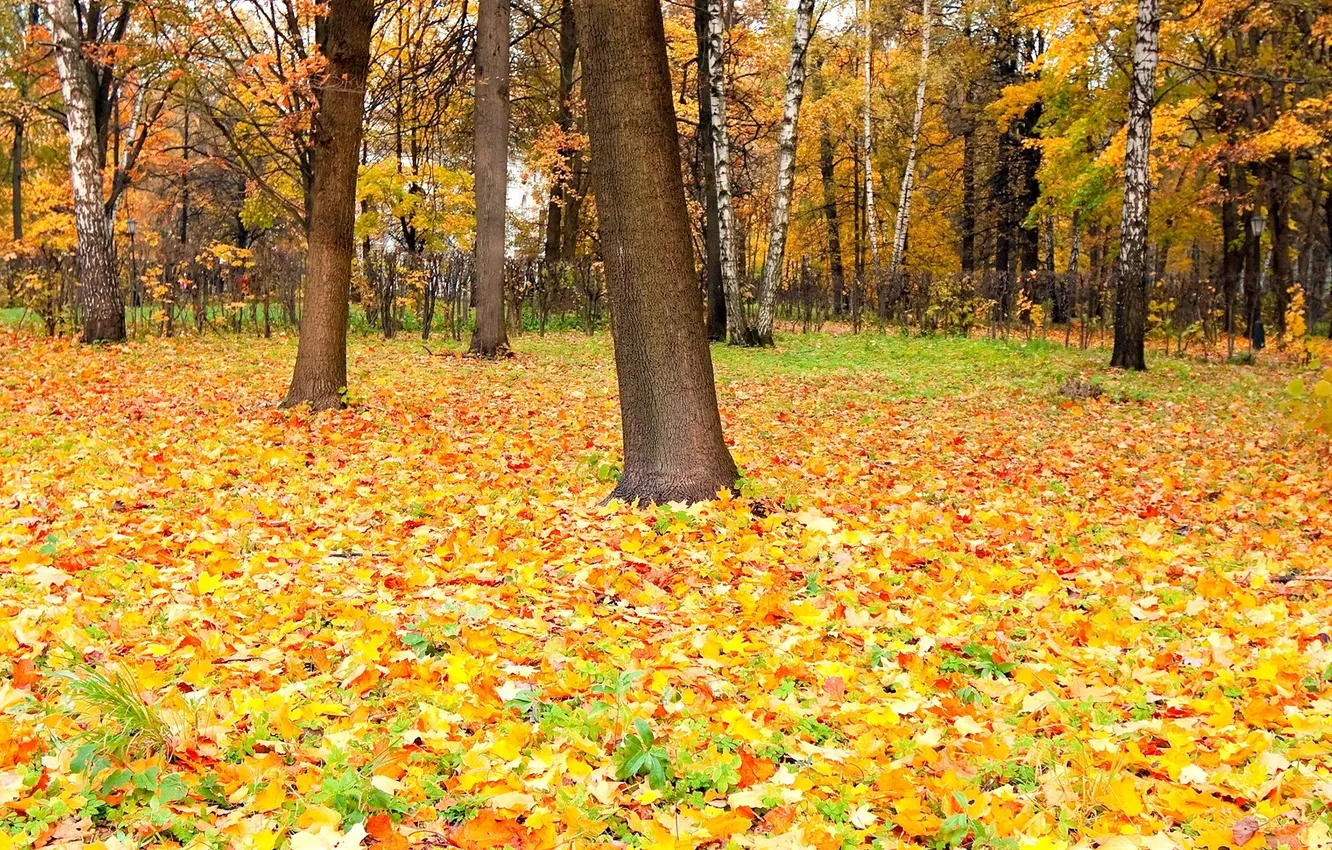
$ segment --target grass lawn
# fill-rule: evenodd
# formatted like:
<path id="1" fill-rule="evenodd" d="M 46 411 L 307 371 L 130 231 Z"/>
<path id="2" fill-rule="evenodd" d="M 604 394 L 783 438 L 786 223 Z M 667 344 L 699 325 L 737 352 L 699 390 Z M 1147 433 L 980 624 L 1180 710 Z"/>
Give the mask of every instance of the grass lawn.
<path id="1" fill-rule="evenodd" d="M 1283 410 L 1283 390 L 1297 368 L 1268 358 L 1248 367 L 1155 356 L 1147 374 L 1111 373 L 1107 353 L 1035 344 L 869 334 L 782 336 L 775 351 L 713 348 L 724 426 L 745 476 L 742 495 L 691 508 L 599 506 L 619 468 L 619 417 L 608 337 L 518 336 L 516 359 L 492 365 L 464 360 L 445 342 L 354 340 L 349 410 L 330 414 L 276 411 L 295 353 L 295 339 L 188 338 L 97 348 L 6 333 L 0 383 L 0 846 L 170 846 L 329 850 L 362 823 L 379 844 L 394 844 L 390 821 L 414 842 L 476 847 L 949 847 L 1056 848 L 1117 835 L 1134 846 L 1216 848 L 1233 842 L 1232 825 L 1252 814 L 1268 837 L 1328 847 L 1332 789 L 1332 583 L 1325 581 L 1332 549 L 1332 477 L 1326 443 L 1300 432 Z M 1104 386 L 1103 400 L 1069 401 L 1057 387 L 1075 373 Z"/>

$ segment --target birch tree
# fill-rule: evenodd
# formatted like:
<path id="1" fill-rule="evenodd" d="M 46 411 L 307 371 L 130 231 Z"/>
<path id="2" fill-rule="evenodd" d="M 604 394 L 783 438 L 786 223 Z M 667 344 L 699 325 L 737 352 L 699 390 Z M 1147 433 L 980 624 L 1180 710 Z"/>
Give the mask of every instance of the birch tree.
<path id="1" fill-rule="evenodd" d="M 173 89 L 172 81 L 156 86 L 170 62 L 139 46 L 131 63 L 126 45 L 136 4 L 127 0 L 114 7 L 86 7 L 71 0 L 46 0 L 45 8 L 51 20 L 51 37 L 56 69 L 65 106 L 64 122 L 68 140 L 82 327 L 83 342 L 118 342 L 126 339 L 124 305 L 117 268 L 113 225 L 118 203 L 131 182 L 131 173 Z M 189 54 L 189 44 L 171 44 L 167 34 L 153 30 L 144 41 L 155 42 L 157 53 Z M 117 104 L 126 88 L 134 93 L 128 128 L 120 128 Z M 109 141 L 114 126 L 118 139 L 123 139 L 123 148 L 111 152 Z M 105 187 L 103 170 L 109 166 L 113 170 Z M 126 79 L 131 73 L 136 77 L 132 85 Z M 154 86 L 153 97 L 148 97 L 150 84 Z"/>
<path id="2" fill-rule="evenodd" d="M 795 169 L 798 119 L 804 92 L 807 54 L 812 34 L 814 0 L 798 0 L 790 63 L 784 99 L 782 123 L 779 130 L 777 172 L 772 211 L 769 243 L 758 295 L 758 311 L 754 337 L 759 345 L 772 346 L 776 294 L 782 275 Z"/>
<path id="3" fill-rule="evenodd" d="M 873 48 L 870 0 L 865 0 L 863 11 L 863 55 L 862 59 L 863 79 L 862 142 L 864 161 L 865 226 L 869 236 L 871 259 L 871 267 L 876 287 L 879 268 L 878 226 L 875 208 L 872 158 L 873 142 L 871 117 L 872 95 L 872 68 Z"/>
<path id="4" fill-rule="evenodd" d="M 95 73 L 83 50 L 82 28 L 72 0 L 48 0 L 47 7 L 52 22 L 52 38 L 56 65 L 66 106 L 65 117 L 69 146 L 74 219 L 77 238 L 76 258 L 80 283 L 80 299 L 83 316 L 82 339 L 86 342 L 102 341 L 119 342 L 125 339 L 124 303 L 117 273 L 112 230 L 104 206 L 101 159 L 97 137 L 95 103 Z"/>
<path id="5" fill-rule="evenodd" d="M 923 119 L 927 81 L 927 73 L 931 43 L 931 27 L 932 21 L 930 0 L 922 0 L 922 24 L 920 61 L 914 113 L 907 159 L 902 179 L 889 266 L 889 278 L 895 288 L 900 273 L 910 220 L 910 212 L 915 183 L 915 166 Z"/>
<path id="6" fill-rule="evenodd" d="M 1136 30 L 1126 132 L 1124 191 L 1121 226 L 1120 273 L 1116 295 L 1112 367 L 1145 371 L 1145 346 L 1148 280 L 1151 270 L 1147 254 L 1149 198 L 1149 164 L 1156 71 L 1159 55 L 1159 34 L 1161 22 L 1158 0 L 1138 0 Z"/>
<path id="7" fill-rule="evenodd" d="M 730 171 L 730 154 L 725 87 L 724 52 L 725 18 L 721 0 L 707 0 L 709 16 L 707 68 L 712 104 L 712 126 L 722 279 L 727 311 L 727 331 L 729 344 L 744 346 L 753 344 L 753 337 L 747 325 L 735 256 L 735 230 Z"/>

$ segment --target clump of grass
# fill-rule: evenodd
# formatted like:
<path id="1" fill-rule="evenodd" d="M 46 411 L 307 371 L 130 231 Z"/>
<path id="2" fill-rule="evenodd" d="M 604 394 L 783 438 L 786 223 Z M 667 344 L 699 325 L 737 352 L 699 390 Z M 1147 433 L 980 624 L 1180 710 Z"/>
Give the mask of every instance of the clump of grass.
<path id="1" fill-rule="evenodd" d="M 172 730 L 158 712 L 144 697 L 132 673 L 121 664 L 100 668 L 78 657 L 72 665 L 56 674 L 67 683 L 62 690 L 70 705 L 70 714 L 86 729 L 79 739 L 83 746 L 91 745 L 97 750 L 120 761 L 157 754 L 169 757 L 172 747 Z"/>

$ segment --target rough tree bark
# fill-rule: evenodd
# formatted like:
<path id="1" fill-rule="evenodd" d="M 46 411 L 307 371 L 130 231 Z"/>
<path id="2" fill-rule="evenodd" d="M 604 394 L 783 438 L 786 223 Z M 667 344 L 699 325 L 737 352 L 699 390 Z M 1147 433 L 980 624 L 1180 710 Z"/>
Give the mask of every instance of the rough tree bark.
<path id="1" fill-rule="evenodd" d="M 814 0 L 800 0 L 797 4 L 793 41 L 784 99 L 783 116 L 779 131 L 777 173 L 771 218 L 769 243 L 758 294 L 758 311 L 753 333 L 758 345 L 772 346 L 776 295 L 782 275 L 794 177 L 799 113 L 803 97 L 807 56 L 812 32 Z"/>
<path id="2" fill-rule="evenodd" d="M 66 126 L 69 144 L 77 244 L 76 259 L 80 284 L 80 304 L 82 312 L 82 341 L 87 342 L 120 342 L 126 339 L 123 297 L 116 269 L 115 246 L 103 196 L 102 154 L 97 124 L 94 70 L 83 51 L 80 24 L 73 0 L 46 0 L 52 24 L 52 39 L 57 69 L 66 106 Z"/>
<path id="3" fill-rule="evenodd" d="M 673 501 L 696 502 L 713 498 L 719 490 L 733 488 L 739 476 L 722 434 L 709 348 L 704 329 L 702 298 L 695 278 L 693 252 L 681 169 L 661 7 L 658 0 L 575 0 L 587 98 L 592 177 L 612 309 L 613 337 L 623 425 L 624 469 L 610 498 L 658 503 Z"/>
<path id="4" fill-rule="evenodd" d="M 726 338 L 727 319 L 725 291 L 722 275 L 719 211 L 716 182 L 716 162 L 713 141 L 713 112 L 708 58 L 709 50 L 710 14 L 708 0 L 695 0 L 695 31 L 698 55 L 697 68 L 697 93 L 699 104 L 699 120 L 696 136 L 702 162 L 704 206 L 704 265 L 707 293 L 707 330 L 709 340 L 720 341 Z"/>
<path id="5" fill-rule="evenodd" d="M 914 176 L 915 164 L 922 124 L 926 93 L 928 62 L 930 53 L 931 9 L 930 0 L 922 0 L 922 37 L 915 106 L 907 159 L 902 179 L 889 266 L 889 279 L 896 288 L 906 245 L 907 230 L 910 219 L 910 210 L 915 180 Z"/>
<path id="6" fill-rule="evenodd" d="M 820 171 L 823 193 L 823 206 L 827 229 L 828 250 L 834 315 L 841 316 L 845 311 L 845 280 L 837 202 L 837 187 L 835 177 L 835 150 L 828 122 L 824 120 L 820 141 Z"/>
<path id="7" fill-rule="evenodd" d="M 341 408 L 346 384 L 346 348 L 350 281 L 354 249 L 354 223 L 356 208 L 356 187 L 371 36 L 375 15 L 374 0 L 329 0 L 327 16 L 317 21 L 317 36 L 327 69 L 314 90 L 318 103 L 313 125 L 314 168 L 309 226 L 309 261 L 297 357 L 290 387 L 281 406 L 290 408 L 307 402 L 314 410 Z"/>
<path id="8" fill-rule="evenodd" d="M 728 342 L 732 345 L 745 346 L 754 344 L 754 338 L 747 324 L 735 255 L 736 237 L 730 174 L 730 154 L 725 89 L 724 48 L 725 21 L 722 0 L 708 0 L 708 74 L 712 109 L 712 136 L 715 165 L 715 182 L 718 207 L 718 234 L 721 262 L 721 274 L 726 305 Z"/>
<path id="9" fill-rule="evenodd" d="M 481 0 L 478 6 L 476 54 L 475 152 L 476 236 L 476 325 L 469 347 L 471 356 L 494 358 L 508 354 L 508 342 L 504 319 L 504 293 L 509 102 L 510 0 Z"/>
<path id="10" fill-rule="evenodd" d="M 1147 254 L 1149 195 L 1149 163 L 1156 70 L 1159 48 L 1160 14 L 1158 0 L 1138 0 L 1138 8 L 1128 115 L 1119 271 L 1120 277 L 1116 291 L 1114 345 L 1111 362 L 1112 367 L 1145 371 L 1145 339 L 1147 319 L 1147 294 L 1150 271 Z"/>

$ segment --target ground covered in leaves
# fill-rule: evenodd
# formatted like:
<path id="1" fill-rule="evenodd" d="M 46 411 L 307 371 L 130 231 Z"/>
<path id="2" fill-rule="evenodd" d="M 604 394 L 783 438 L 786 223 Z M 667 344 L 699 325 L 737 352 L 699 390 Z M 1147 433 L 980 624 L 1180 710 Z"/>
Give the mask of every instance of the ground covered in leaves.
<path id="1" fill-rule="evenodd" d="M 742 496 L 690 508 L 598 507 L 617 473 L 618 415 L 607 339 L 519 337 L 519 358 L 495 365 L 429 355 L 411 341 L 354 345 L 350 410 L 332 415 L 277 411 L 295 343 L 212 338 L 145 342 L 106 350 L 6 335 L 0 360 L 0 848 L 141 846 L 313 850 L 357 847 L 894 847 L 1329 847 L 1332 791 L 1332 501 L 1327 450 L 1299 433 L 1280 407 L 1292 366 L 1229 366 L 1160 357 L 1143 377 L 1109 374 L 1104 353 L 990 342 L 870 335 L 786 337 L 777 352 L 716 351 L 723 419 L 746 478 Z M 1066 398 L 1072 374 L 1103 388 L 1102 398 Z"/>

